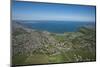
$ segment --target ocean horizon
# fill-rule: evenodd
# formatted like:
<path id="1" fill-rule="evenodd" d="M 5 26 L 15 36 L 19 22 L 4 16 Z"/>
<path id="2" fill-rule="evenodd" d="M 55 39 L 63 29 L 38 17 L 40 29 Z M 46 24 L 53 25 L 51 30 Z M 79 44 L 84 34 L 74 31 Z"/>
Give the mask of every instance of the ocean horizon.
<path id="1" fill-rule="evenodd" d="M 75 32 L 80 31 L 78 30 L 82 27 L 89 26 L 95 26 L 95 22 L 82 22 L 78 21 L 80 22 L 76 21 L 78 22 L 74 21 L 17 21 L 26 27 L 33 29 L 35 29 L 41 31 L 46 31 L 54 33 L 60 33 L 71 32 Z"/>

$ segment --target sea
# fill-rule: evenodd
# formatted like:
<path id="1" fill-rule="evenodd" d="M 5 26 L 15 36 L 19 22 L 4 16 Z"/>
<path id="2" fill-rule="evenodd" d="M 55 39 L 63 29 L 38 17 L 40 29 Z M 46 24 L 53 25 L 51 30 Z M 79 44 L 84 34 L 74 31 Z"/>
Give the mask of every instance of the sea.
<path id="1" fill-rule="evenodd" d="M 58 33 L 71 32 L 75 32 L 79 31 L 81 27 L 90 26 L 95 26 L 95 22 L 80 22 L 76 21 L 78 22 L 74 21 L 76 22 L 72 21 L 21 21 L 21 25 L 22 24 L 27 27 L 33 29 L 35 29 L 41 31 L 46 31 L 54 33 Z"/>

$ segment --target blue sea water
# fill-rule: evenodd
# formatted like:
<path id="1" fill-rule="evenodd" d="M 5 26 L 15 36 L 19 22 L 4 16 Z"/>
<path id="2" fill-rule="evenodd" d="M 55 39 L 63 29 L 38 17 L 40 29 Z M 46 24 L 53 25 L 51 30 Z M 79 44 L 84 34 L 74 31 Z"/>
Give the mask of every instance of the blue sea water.
<path id="1" fill-rule="evenodd" d="M 22 21 L 23 25 L 29 28 L 36 29 L 36 30 L 45 31 L 56 33 L 60 33 L 69 32 L 75 32 L 79 30 L 80 28 L 81 27 L 89 25 L 93 25 L 93 23 L 91 22 L 80 22 L 66 21 L 23 21 L 23 23 Z"/>

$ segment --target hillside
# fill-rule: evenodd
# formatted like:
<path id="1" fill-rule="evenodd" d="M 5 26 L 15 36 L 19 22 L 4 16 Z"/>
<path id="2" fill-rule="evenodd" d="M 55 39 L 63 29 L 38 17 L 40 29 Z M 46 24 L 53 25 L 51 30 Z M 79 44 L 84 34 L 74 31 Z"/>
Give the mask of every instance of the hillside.
<path id="1" fill-rule="evenodd" d="M 77 32 L 65 32 L 64 34 L 50 33 L 46 31 L 37 31 L 39 30 L 31 29 L 27 28 L 20 24 L 16 22 L 14 22 L 13 25 L 12 37 L 12 63 L 15 65 L 33 64 L 37 64 L 54 63 L 67 62 L 71 62 L 88 61 L 95 61 L 96 59 L 96 53 L 95 49 L 96 51 L 95 36 L 95 29 L 91 28 L 84 28 L 86 27 L 80 28 L 81 29 Z"/>

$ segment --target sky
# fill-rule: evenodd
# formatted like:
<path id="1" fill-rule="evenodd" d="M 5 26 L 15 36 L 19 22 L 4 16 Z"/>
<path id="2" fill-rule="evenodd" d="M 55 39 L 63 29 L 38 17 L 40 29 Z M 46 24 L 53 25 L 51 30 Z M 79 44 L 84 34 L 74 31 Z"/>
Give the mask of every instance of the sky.
<path id="1" fill-rule="evenodd" d="M 15 20 L 49 20 L 64 21 L 80 21 L 91 22 L 95 22 L 95 10 L 96 12 L 95 7 L 96 6 L 87 6 L 77 5 L 65 4 L 67 5 L 63 4 L 53 4 L 43 3 L 29 2 L 25 2 L 13 1 L 12 8 L 12 19 Z"/>

